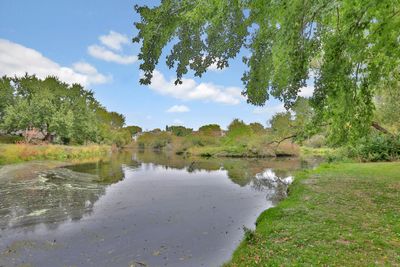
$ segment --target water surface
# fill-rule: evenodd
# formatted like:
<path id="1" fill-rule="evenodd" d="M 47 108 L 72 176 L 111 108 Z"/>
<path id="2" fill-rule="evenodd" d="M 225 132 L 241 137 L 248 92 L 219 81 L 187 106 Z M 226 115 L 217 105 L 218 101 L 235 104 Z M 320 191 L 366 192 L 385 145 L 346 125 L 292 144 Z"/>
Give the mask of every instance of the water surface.
<path id="1" fill-rule="evenodd" d="M 96 162 L 54 168 L 50 162 L 37 162 L 5 166 L 0 169 L 0 266 L 17 266 L 24 263 L 33 266 L 218 266 L 228 260 L 243 236 L 243 226 L 254 229 L 254 222 L 262 211 L 273 206 L 286 195 L 287 185 L 293 171 L 305 167 L 304 163 L 297 159 L 217 159 L 185 158 L 180 156 L 157 153 L 127 151 Z"/>

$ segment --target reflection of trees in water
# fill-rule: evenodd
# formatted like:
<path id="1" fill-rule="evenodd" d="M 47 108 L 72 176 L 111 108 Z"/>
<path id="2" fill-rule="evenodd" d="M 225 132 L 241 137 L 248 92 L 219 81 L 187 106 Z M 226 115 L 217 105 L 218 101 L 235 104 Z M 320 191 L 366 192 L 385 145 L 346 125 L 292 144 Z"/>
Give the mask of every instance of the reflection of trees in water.
<path id="1" fill-rule="evenodd" d="M 278 177 L 286 177 L 288 172 L 304 168 L 304 162 L 297 158 L 276 158 L 260 159 L 238 158 L 213 158 L 191 157 L 185 157 L 169 153 L 160 152 L 156 153 L 149 151 L 141 151 L 136 154 L 135 158 L 139 161 L 145 163 L 152 163 L 164 166 L 166 168 L 186 169 L 187 171 L 192 172 L 199 170 L 205 170 L 210 171 L 222 169 L 226 170 L 229 178 L 235 183 L 241 186 L 245 186 L 251 183 L 256 175 L 267 169 L 273 169 Z"/>
<path id="2" fill-rule="evenodd" d="M 64 220 L 80 220 L 84 214 L 91 212 L 94 204 L 105 192 L 105 187 L 109 184 L 117 182 L 124 179 L 124 170 L 137 168 L 143 163 L 148 163 L 145 168 L 152 168 L 152 164 L 164 166 L 166 168 L 184 169 L 189 172 L 204 171 L 226 170 L 230 180 L 240 186 L 249 185 L 256 190 L 271 191 L 268 197 L 272 200 L 279 200 L 286 195 L 286 185 L 277 183 L 265 176 L 265 169 L 273 170 L 276 177 L 287 177 L 291 171 L 302 168 L 302 162 L 297 159 L 254 159 L 183 157 L 174 154 L 147 152 L 137 153 L 129 151 L 112 154 L 109 159 L 48 170 L 40 170 L 40 175 L 34 175 L 37 168 L 28 176 L 29 170 L 21 168 L 12 170 L 13 174 L 10 179 L 0 179 L 0 228 L 11 227 L 44 223 L 50 227 L 55 227 Z"/>
<path id="3" fill-rule="evenodd" d="M 307 167 L 307 163 L 297 158 L 276 158 L 260 159 L 238 158 L 213 158 L 191 157 L 184 157 L 170 153 L 142 151 L 134 155 L 137 160 L 144 163 L 150 163 L 160 165 L 166 168 L 185 169 L 189 172 L 193 172 L 200 170 L 212 171 L 222 169 L 226 170 L 227 174 L 231 181 L 241 186 L 250 185 L 254 190 L 263 191 L 267 193 L 267 199 L 275 203 L 286 197 L 287 189 L 288 185 L 285 183 L 284 179 L 290 176 L 292 171 Z M 151 166 L 146 167 L 151 168 Z"/>
<path id="4" fill-rule="evenodd" d="M 10 227 L 14 227 L 44 223 L 50 228 L 56 228 L 60 222 L 67 220 L 77 220 L 82 219 L 83 215 L 91 212 L 95 203 L 105 192 L 106 185 L 120 181 L 124 178 L 124 172 L 123 168 L 136 168 L 141 165 L 133 160 L 131 151 L 113 154 L 109 159 L 104 159 L 96 162 L 73 165 L 61 168 L 41 170 L 38 174 L 27 176 L 23 180 L 19 173 L 24 169 L 23 173 L 28 173 L 31 166 L 27 164 L 9 174 L 10 179 L 4 180 L 0 187 L 0 228 Z"/>
<path id="5" fill-rule="evenodd" d="M 102 183 L 109 184 L 117 182 L 124 178 L 124 172 L 123 168 L 132 168 L 134 169 L 140 166 L 140 164 L 132 158 L 132 152 L 126 151 L 122 151 L 118 153 L 113 153 L 109 158 L 105 159 L 95 162 L 88 163 L 75 165 L 66 167 L 67 168 L 74 171 L 79 172 L 95 175 L 98 177 L 98 181 Z"/>

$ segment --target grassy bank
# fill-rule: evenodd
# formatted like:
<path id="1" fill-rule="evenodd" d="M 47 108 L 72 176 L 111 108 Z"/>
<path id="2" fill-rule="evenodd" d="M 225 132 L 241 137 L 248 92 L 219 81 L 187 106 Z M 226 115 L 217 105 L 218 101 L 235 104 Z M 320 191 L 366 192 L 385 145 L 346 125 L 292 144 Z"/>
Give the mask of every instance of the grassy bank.
<path id="1" fill-rule="evenodd" d="M 395 163 L 345 163 L 321 166 L 316 170 L 298 173 L 294 183 L 290 188 L 289 197 L 274 208 L 268 210 L 261 214 L 257 221 L 257 226 L 254 232 L 247 231 L 243 242 L 235 252 L 232 260 L 227 266 L 326 266 L 399 266 L 400 259 L 400 162 Z"/>
<path id="2" fill-rule="evenodd" d="M 16 144 L 0 144 L 0 164 L 7 164 L 33 160 L 59 160 L 80 159 L 99 156 L 109 153 L 111 149 L 110 146 L 104 145 L 71 146 L 55 145 L 38 145 Z"/>
<path id="3" fill-rule="evenodd" d="M 250 134 L 247 136 L 209 136 L 199 133 L 195 133 L 185 136 L 177 136 L 168 132 L 160 132 L 156 133 L 146 133 L 141 136 L 135 144 L 137 148 L 148 150 L 166 151 L 184 155 L 214 157 L 240 157 L 257 158 L 283 156 L 299 156 L 300 150 L 298 145 L 288 140 L 283 142 L 278 145 L 271 142 L 272 135 Z"/>
<path id="4" fill-rule="evenodd" d="M 184 151 L 190 155 L 201 156 L 226 157 L 236 157 L 259 158 L 269 157 L 290 156 L 299 156 L 299 146 L 289 141 L 281 143 L 278 147 L 274 144 L 269 145 L 261 144 L 260 145 L 256 144 L 239 143 L 235 144 L 232 143 L 215 145 L 203 146 L 197 146 L 189 147 Z"/>

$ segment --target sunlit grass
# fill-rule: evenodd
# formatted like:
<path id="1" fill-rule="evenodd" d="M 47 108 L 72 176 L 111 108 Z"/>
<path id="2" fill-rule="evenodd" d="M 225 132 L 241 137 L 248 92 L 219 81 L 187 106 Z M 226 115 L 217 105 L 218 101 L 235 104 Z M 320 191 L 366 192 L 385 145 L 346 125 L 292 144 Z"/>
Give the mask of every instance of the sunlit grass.
<path id="1" fill-rule="evenodd" d="M 316 170 L 298 173 L 295 182 L 290 188 L 289 197 L 276 207 L 266 211 L 258 218 L 255 232 L 241 244 L 234 254 L 231 262 L 225 266 L 383 266 L 398 266 L 400 258 L 400 162 L 391 163 L 356 163 L 324 164 Z"/>
<path id="2" fill-rule="evenodd" d="M 92 157 L 99 156 L 106 154 L 110 152 L 110 146 L 102 145 L 73 146 L 53 145 L 40 145 L 18 144 L 0 144 L 0 164 L 14 163 L 32 160 L 59 160 L 76 159 Z"/>

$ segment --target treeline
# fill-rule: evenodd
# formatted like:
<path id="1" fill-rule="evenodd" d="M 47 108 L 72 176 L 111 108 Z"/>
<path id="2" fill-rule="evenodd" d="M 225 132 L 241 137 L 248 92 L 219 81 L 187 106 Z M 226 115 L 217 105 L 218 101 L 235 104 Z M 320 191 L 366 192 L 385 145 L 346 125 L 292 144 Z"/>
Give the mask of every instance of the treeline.
<path id="1" fill-rule="evenodd" d="M 136 143 L 139 149 L 169 150 L 179 154 L 207 156 L 250 157 L 291 156 L 299 155 L 299 146 L 293 142 L 294 138 L 292 126 L 301 124 L 300 120 L 304 120 L 303 116 L 292 116 L 290 112 L 276 114 L 270 122 L 270 127 L 264 127 L 262 124 L 255 122 L 248 124 L 239 119 L 234 119 L 224 131 L 218 124 L 210 124 L 201 126 L 197 131 L 183 126 L 166 126 L 165 130 L 155 129 L 151 131 L 143 133 L 138 139 Z M 286 138 L 286 134 L 291 134 L 290 138 Z"/>
<path id="2" fill-rule="evenodd" d="M 331 160 L 337 160 L 345 158 L 356 158 L 362 161 L 381 161 L 396 160 L 400 158 L 399 115 L 393 110 L 398 111 L 398 105 L 387 95 L 381 95 L 376 100 L 375 118 L 377 122 L 370 127 L 370 131 L 363 137 L 351 142 L 338 144 L 336 139 L 331 136 L 330 127 L 325 127 L 315 120 L 315 112 L 306 98 L 300 97 L 296 101 L 290 111 L 276 113 L 268 122 L 268 128 L 257 122 L 247 124 L 239 119 L 234 119 L 229 125 L 225 131 L 217 124 L 202 125 L 197 131 L 183 126 L 166 126 L 165 130 L 155 129 L 140 136 L 137 141 L 137 146 L 142 149 L 171 150 L 178 154 L 188 154 L 206 156 L 257 157 L 298 155 L 300 147 L 316 149 L 313 153 L 323 153 L 329 151 Z M 324 150 L 327 148 L 335 148 L 335 153 L 331 150 Z M 388 109 L 389 105 L 393 108 Z"/>
<path id="3" fill-rule="evenodd" d="M 107 144 L 115 144 L 119 146 L 123 146 L 131 142 L 132 135 L 141 131 L 141 127 L 133 126 L 125 127 L 125 116 L 116 112 L 110 112 L 95 99 L 93 92 L 78 84 L 70 85 L 61 81 L 56 77 L 49 77 L 42 79 L 27 74 L 23 77 L 0 77 L 0 130 L 3 134 L 23 136 L 28 143 L 42 141 L 60 144 L 86 144 L 90 143 Z"/>

